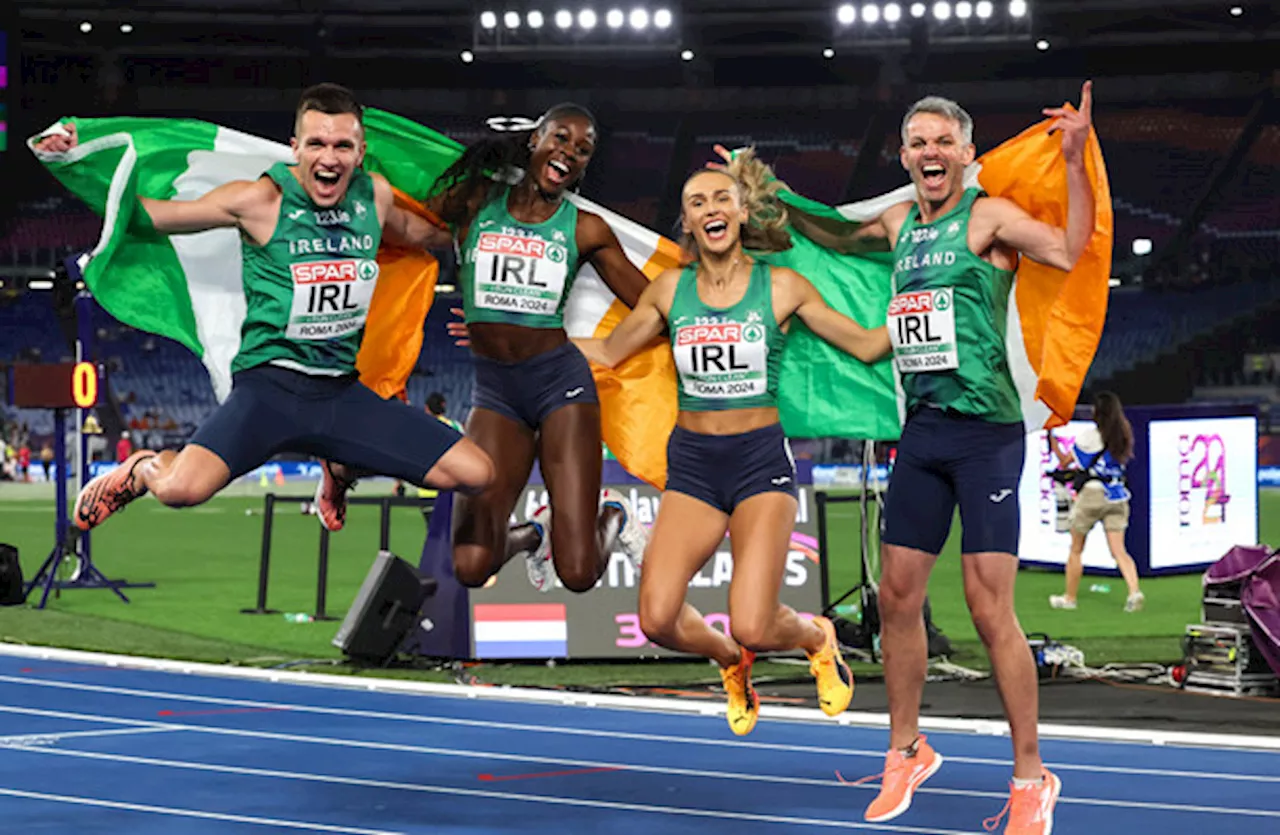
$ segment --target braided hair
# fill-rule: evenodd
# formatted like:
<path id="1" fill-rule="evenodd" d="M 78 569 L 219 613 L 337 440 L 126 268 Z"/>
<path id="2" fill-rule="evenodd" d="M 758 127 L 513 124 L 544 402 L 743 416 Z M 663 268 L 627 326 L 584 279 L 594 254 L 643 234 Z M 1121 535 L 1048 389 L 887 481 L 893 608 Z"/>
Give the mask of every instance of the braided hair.
<path id="1" fill-rule="evenodd" d="M 482 139 L 467 147 L 463 154 L 438 177 L 429 194 L 439 200 L 439 214 L 446 223 L 455 228 L 470 223 L 470 207 L 478 201 L 482 204 L 495 199 L 504 187 L 517 183 L 530 166 L 531 142 L 550 121 L 573 116 L 585 118 L 598 130 L 596 119 L 586 107 L 572 103 L 562 103 L 550 108 L 526 130 L 507 130 L 495 136 Z M 490 120 L 490 126 L 497 129 L 499 123 L 508 128 L 519 123 L 517 119 Z M 568 187 L 575 188 L 582 182 L 580 178 Z"/>

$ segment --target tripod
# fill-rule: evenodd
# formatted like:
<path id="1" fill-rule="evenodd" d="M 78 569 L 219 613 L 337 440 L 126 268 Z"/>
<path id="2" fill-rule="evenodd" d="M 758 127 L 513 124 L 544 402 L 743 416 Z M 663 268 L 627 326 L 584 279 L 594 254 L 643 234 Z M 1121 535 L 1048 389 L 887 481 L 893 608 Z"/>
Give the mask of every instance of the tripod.
<path id="1" fill-rule="evenodd" d="M 66 409 L 55 409 L 55 458 L 57 462 L 55 540 L 54 546 L 29 583 L 24 586 L 24 599 L 28 597 L 37 585 L 42 585 L 44 590 L 38 608 L 45 608 L 50 592 L 55 588 L 59 591 L 69 588 L 109 588 L 126 603 L 130 602 L 120 588 L 154 587 L 154 583 L 129 583 L 123 580 L 111 581 L 92 563 L 89 536 L 69 524 L 66 494 L 67 478 L 67 462 L 65 436 L 66 426 Z M 68 558 L 76 560 L 77 566 L 70 579 L 63 581 L 57 579 L 59 566 Z"/>
<path id="2" fill-rule="evenodd" d="M 38 608 L 45 608 L 50 592 L 56 587 L 59 591 L 65 588 L 109 588 L 126 603 L 131 602 L 122 591 L 121 587 L 153 587 L 155 584 L 128 584 L 124 581 L 111 581 L 94 565 L 87 552 L 80 553 L 81 536 L 80 531 L 68 525 L 64 516 L 59 516 L 60 527 L 64 529 L 48 556 L 24 590 L 24 597 L 29 596 L 37 585 L 43 585 L 43 593 Z M 57 579 L 58 567 L 68 558 L 76 560 L 77 566 L 70 579 L 63 581 Z"/>
<path id="3" fill-rule="evenodd" d="M 885 491 L 877 477 L 873 479 L 875 463 L 875 442 L 868 441 L 864 443 L 860 477 L 861 490 L 857 496 L 831 496 L 824 492 L 816 493 L 819 522 L 819 551 L 822 564 L 823 598 L 829 600 L 827 525 L 826 504 L 859 502 L 861 511 L 860 526 L 860 578 L 858 583 L 836 599 L 825 604 L 823 614 L 831 619 L 836 628 L 838 639 L 845 645 L 867 651 L 873 663 L 878 661 L 878 637 L 880 632 L 878 588 L 871 565 L 872 553 L 879 557 L 880 536 L 883 532 L 883 499 Z M 951 643 L 933 622 L 929 600 L 926 596 L 922 611 L 931 657 L 951 655 Z M 836 607 L 856 594 L 859 601 L 860 622 L 855 624 L 836 615 Z M 869 512 L 873 496 L 876 509 L 875 522 L 870 521 Z M 875 536 L 872 540 L 873 525 Z"/>
<path id="4" fill-rule="evenodd" d="M 883 506 L 883 488 L 878 479 L 872 478 L 875 461 L 875 441 L 866 441 L 863 445 L 862 461 L 859 472 L 860 492 L 855 496 L 832 496 L 823 491 L 816 494 L 819 524 L 819 550 L 823 568 L 823 597 L 826 602 L 823 614 L 833 620 L 841 643 L 868 651 L 873 662 L 877 660 L 878 648 L 876 638 L 880 629 L 877 598 L 878 590 L 874 580 L 871 564 L 873 547 L 878 556 L 879 538 Z M 828 543 L 827 504 L 858 502 L 860 507 L 859 542 L 860 577 L 858 583 L 834 600 L 830 600 L 828 574 Z M 854 624 L 835 614 L 836 608 L 854 595 L 858 595 L 860 623 Z M 871 523 L 869 515 L 873 494 L 876 508 L 875 522 Z M 873 524 L 875 528 L 875 540 L 871 539 Z"/>

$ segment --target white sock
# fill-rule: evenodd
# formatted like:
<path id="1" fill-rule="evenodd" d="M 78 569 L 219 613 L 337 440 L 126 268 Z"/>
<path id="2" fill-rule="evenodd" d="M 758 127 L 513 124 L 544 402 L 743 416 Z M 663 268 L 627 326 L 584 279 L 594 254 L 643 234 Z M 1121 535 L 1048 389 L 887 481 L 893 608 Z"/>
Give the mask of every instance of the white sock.
<path id="1" fill-rule="evenodd" d="M 1026 788 L 1030 786 L 1038 786 L 1043 785 L 1043 777 L 1032 780 L 1025 780 L 1014 777 L 1012 781 L 1015 788 Z"/>

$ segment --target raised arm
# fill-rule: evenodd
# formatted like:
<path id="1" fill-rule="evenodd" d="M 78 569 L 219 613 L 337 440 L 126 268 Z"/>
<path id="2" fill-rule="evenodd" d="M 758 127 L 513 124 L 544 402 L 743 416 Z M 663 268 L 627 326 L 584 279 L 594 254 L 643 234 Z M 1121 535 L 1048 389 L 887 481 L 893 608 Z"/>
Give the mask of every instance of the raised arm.
<path id="1" fill-rule="evenodd" d="M 166 234 L 204 231 L 209 229 L 241 226 L 242 219 L 247 215 L 261 210 L 264 200 L 274 196 L 274 186 L 257 181 L 233 181 L 210 191 L 198 199 L 189 201 L 175 201 L 138 198 L 157 232 Z M 78 132 L 75 124 L 70 122 L 52 127 L 30 145 L 37 156 L 45 157 L 69 153 L 78 146 Z"/>
<path id="2" fill-rule="evenodd" d="M 866 363 L 871 364 L 886 356 L 892 350 L 886 326 L 872 329 L 865 328 L 849 317 L 831 308 L 812 284 L 804 277 L 790 269 L 776 267 L 773 271 L 775 292 L 780 291 L 785 300 L 781 310 L 791 309 L 810 330 L 832 345 Z"/>
<path id="3" fill-rule="evenodd" d="M 597 271 L 605 283 L 624 304 L 634 309 L 650 283 L 643 273 L 630 261 L 613 231 L 599 215 L 585 211 L 579 213 L 577 236 L 578 247 L 583 259 L 589 262 Z"/>
<path id="4" fill-rule="evenodd" d="M 380 175 L 374 175 L 375 195 L 378 201 L 379 216 L 383 218 L 383 241 L 391 245 L 411 249 L 437 249 L 450 247 L 452 241 L 451 233 L 442 225 L 437 225 L 410 210 L 397 199 L 391 185 Z"/>
<path id="5" fill-rule="evenodd" d="M 670 301 L 674 291 L 674 282 L 678 279 L 679 271 L 671 270 L 661 275 L 647 286 L 631 311 L 605 339 L 574 339 L 573 341 L 591 362 L 609 368 L 614 368 L 639 351 L 663 332 L 666 321 L 665 309 L 669 309 Z"/>
<path id="6" fill-rule="evenodd" d="M 162 200 L 140 197 L 139 201 L 150 218 L 155 229 L 162 234 L 194 233 L 217 228 L 240 227 L 244 218 L 276 195 L 274 185 L 250 181 L 232 181 L 214 189 L 195 200 Z"/>
<path id="7" fill-rule="evenodd" d="M 858 254 L 888 251 L 892 249 L 890 235 L 883 217 L 878 217 L 854 227 L 853 223 L 832 221 L 798 212 L 792 212 L 790 218 L 792 226 L 807 238 L 822 247 L 845 254 Z"/>
<path id="8" fill-rule="evenodd" d="M 996 240 L 1023 253 L 1034 260 L 1065 271 L 1072 270 L 1090 241 L 1096 222 L 1096 207 L 1085 164 L 1084 152 L 1091 125 L 1091 82 L 1085 82 L 1082 88 L 1080 109 L 1046 108 L 1044 113 L 1057 119 L 1049 128 L 1050 133 L 1062 131 L 1062 151 L 1067 170 L 1068 207 L 1066 228 L 1051 226 L 1035 219 L 1010 201 L 1001 199 L 989 201 L 994 212 Z"/>

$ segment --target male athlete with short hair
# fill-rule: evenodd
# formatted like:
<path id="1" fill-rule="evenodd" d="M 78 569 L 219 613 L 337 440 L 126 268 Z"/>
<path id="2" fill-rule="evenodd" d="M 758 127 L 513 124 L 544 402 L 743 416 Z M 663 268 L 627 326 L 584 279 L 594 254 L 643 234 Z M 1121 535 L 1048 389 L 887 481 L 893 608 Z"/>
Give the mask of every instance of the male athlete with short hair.
<path id="1" fill-rule="evenodd" d="M 963 186 L 964 168 L 975 160 L 971 118 L 957 103 L 938 97 L 924 98 L 911 107 L 903 120 L 900 159 L 916 186 L 916 200 L 892 206 L 856 233 L 861 246 L 893 250 L 894 268 L 889 330 L 908 410 L 886 503 L 880 595 L 881 641 L 890 712 L 890 743 L 880 795 L 866 809 L 866 819 L 881 823 L 906 812 L 916 789 L 941 766 L 942 759 L 919 734 L 918 719 L 927 663 L 927 640 L 922 611 L 929 576 L 947 537 L 957 502 L 963 527 L 962 564 L 966 599 L 980 638 L 986 647 L 1011 730 L 1014 767 L 1006 835 L 1049 835 L 1061 781 L 1044 767 L 1039 754 L 1037 674 L 1013 606 L 1019 532 L 1018 489 L 1024 456 L 1025 431 L 1019 397 L 1011 376 L 1005 346 L 1008 300 L 1020 254 L 1065 271 L 1071 270 L 1087 246 L 1095 226 L 1095 207 L 1083 155 L 1091 124 L 1091 82 L 1083 84 L 1080 109 L 1048 108 L 1043 113 L 1056 119 L 1049 131 L 1060 132 L 1067 169 L 1068 209 L 1066 229 L 1044 224 L 1010 201 Z"/>
<path id="2" fill-rule="evenodd" d="M 479 447 L 439 420 L 398 400 L 385 400 L 358 381 L 355 362 L 378 274 L 376 255 L 384 233 L 396 244 L 422 248 L 447 242 L 448 234 L 395 207 L 391 187 L 382 176 L 362 170 L 366 149 L 360 104 L 347 88 L 323 83 L 304 91 L 295 116 L 295 165 L 277 163 L 256 180 L 229 182 L 190 202 L 139 198 L 157 233 L 178 234 L 230 227 L 240 230 L 246 310 L 239 350 L 232 363 L 233 391 L 180 452 L 138 450 L 116 469 L 87 483 L 77 500 L 72 519 L 87 531 L 150 490 L 166 506 L 201 505 L 231 481 L 283 451 L 304 453 L 425 486 L 476 493 L 493 480 L 493 463 Z M 73 124 L 35 145 L 38 153 L 71 153 L 78 142 Z"/>

